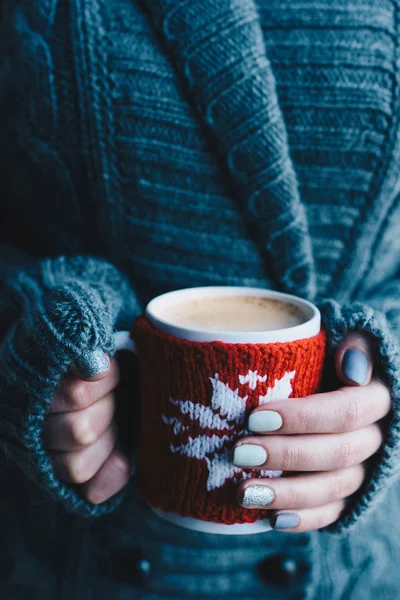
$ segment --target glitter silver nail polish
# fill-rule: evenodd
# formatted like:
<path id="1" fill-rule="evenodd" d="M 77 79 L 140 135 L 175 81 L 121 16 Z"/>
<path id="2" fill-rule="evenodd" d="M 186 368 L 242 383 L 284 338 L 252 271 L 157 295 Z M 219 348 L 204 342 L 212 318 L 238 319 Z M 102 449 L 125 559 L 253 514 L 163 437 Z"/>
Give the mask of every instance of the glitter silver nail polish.
<path id="1" fill-rule="evenodd" d="M 87 377 L 92 377 L 100 373 L 106 372 L 110 365 L 108 356 L 100 349 L 98 349 L 92 352 L 89 352 L 82 356 L 76 365 L 81 374 Z"/>
<path id="2" fill-rule="evenodd" d="M 275 497 L 273 490 L 269 487 L 257 485 L 252 485 L 245 488 L 242 499 L 242 505 L 246 507 L 263 506 L 267 506 L 272 503 Z"/>

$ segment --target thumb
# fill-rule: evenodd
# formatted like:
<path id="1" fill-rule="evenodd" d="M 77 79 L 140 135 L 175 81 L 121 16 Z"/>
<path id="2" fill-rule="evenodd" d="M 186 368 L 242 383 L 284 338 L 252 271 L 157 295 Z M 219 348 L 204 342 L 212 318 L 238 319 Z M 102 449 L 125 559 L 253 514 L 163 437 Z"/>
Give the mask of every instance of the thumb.
<path id="1" fill-rule="evenodd" d="M 106 354 L 100 349 L 85 353 L 80 358 L 75 364 L 71 371 L 78 378 L 85 381 L 91 381 L 89 382 L 99 381 L 105 378 L 109 372 L 110 364 L 110 360 L 107 354 Z"/>
<path id="2" fill-rule="evenodd" d="M 370 382 L 372 375 L 374 359 L 373 343 L 371 338 L 367 334 L 360 332 L 353 332 L 343 340 L 336 353 L 335 362 L 336 372 L 340 380 L 347 385 L 366 385 Z"/>

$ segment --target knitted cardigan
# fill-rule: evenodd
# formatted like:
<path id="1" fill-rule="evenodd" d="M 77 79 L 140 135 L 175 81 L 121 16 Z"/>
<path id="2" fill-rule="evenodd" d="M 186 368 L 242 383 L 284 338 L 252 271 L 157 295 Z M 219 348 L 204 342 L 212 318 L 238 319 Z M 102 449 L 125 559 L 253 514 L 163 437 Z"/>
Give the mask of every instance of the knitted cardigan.
<path id="1" fill-rule="evenodd" d="M 154 295 L 182 287 L 205 285 L 250 285 L 295 293 L 320 304 L 329 337 L 328 360 L 349 331 L 360 330 L 370 333 L 377 342 L 376 374 L 391 388 L 393 408 L 383 447 L 373 458 L 367 481 L 331 530 L 339 533 L 360 523 L 383 501 L 388 490 L 397 485 L 400 441 L 399 407 L 400 383 L 399 333 L 400 321 L 399 161 L 400 157 L 399 116 L 399 1 L 337 0 L 333 3 L 236 0 L 110 0 L 28 1 L 4 0 L 0 38 L 0 108 L 2 184 L 0 327 L 0 437 L 6 453 L 57 502 L 83 516 L 96 516 L 113 509 L 123 499 L 123 493 L 97 507 L 83 500 L 78 488 L 56 478 L 40 432 L 55 389 L 71 365 L 99 347 L 113 356 L 112 331 L 127 327 Z"/>

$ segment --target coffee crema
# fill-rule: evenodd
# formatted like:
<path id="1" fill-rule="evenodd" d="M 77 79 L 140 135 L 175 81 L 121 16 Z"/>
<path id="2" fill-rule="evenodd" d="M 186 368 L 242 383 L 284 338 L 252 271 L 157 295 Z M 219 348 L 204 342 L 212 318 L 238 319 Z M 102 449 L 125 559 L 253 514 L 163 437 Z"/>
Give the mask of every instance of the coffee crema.
<path id="1" fill-rule="evenodd" d="M 302 310 L 293 304 L 260 296 L 234 295 L 230 296 L 222 295 L 213 297 L 204 296 L 199 298 L 172 303 L 163 309 L 163 319 L 171 323 L 182 327 L 203 329 L 215 331 L 269 331 L 290 328 L 304 323 L 307 319 Z"/>

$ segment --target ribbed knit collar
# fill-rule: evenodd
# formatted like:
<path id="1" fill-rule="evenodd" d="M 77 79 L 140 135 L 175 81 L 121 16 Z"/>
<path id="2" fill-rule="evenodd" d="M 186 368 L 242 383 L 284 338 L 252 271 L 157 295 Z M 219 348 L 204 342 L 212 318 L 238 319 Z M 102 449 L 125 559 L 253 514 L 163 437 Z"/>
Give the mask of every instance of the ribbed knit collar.
<path id="1" fill-rule="evenodd" d="M 214 145 L 232 179 L 233 189 L 243 206 L 244 218 L 248 220 L 250 232 L 265 257 L 267 269 L 274 277 L 280 289 L 299 294 L 311 299 L 315 296 L 315 271 L 305 209 L 300 198 L 296 175 L 289 154 L 286 131 L 276 92 L 275 80 L 267 57 L 257 11 L 253 0 L 158 0 L 145 0 L 148 11 L 161 36 L 161 42 L 181 73 L 184 90 L 210 131 L 210 145 Z"/>

